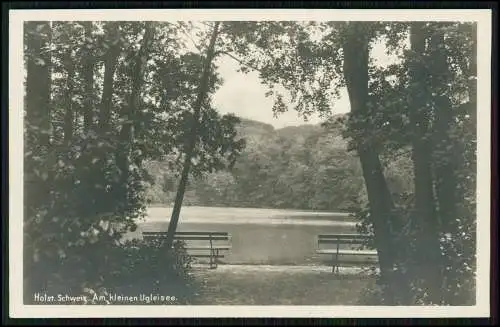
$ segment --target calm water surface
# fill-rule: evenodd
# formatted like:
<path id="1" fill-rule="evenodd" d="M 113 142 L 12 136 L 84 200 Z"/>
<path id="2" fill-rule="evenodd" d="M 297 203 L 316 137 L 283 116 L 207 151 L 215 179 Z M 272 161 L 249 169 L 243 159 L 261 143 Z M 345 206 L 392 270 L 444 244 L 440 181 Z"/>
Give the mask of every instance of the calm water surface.
<path id="1" fill-rule="evenodd" d="M 199 223 L 226 224 L 230 223 L 241 224 L 265 224 L 322 225 L 352 225 L 356 222 L 348 213 L 336 212 L 301 211 L 297 210 L 277 209 L 243 208 L 217 207 L 203 207 L 191 206 L 181 208 L 180 222 L 191 223 Z M 153 222 L 169 222 L 172 211 L 172 207 L 148 207 L 147 214 L 146 223 Z"/>
<path id="2" fill-rule="evenodd" d="M 254 264 L 283 265 L 287 264 L 310 265 L 322 264 L 326 257 L 316 254 L 318 234 L 339 233 L 356 233 L 356 222 L 347 213 L 335 212 L 315 212 L 311 211 L 241 208 L 193 207 L 182 207 L 178 228 L 178 231 L 224 231 L 230 233 L 232 246 L 223 261 L 232 264 Z M 142 231 L 167 231 L 172 207 L 149 207 L 145 221 L 138 223 L 138 229 L 134 232 L 129 234 L 124 238 L 142 238 Z"/>

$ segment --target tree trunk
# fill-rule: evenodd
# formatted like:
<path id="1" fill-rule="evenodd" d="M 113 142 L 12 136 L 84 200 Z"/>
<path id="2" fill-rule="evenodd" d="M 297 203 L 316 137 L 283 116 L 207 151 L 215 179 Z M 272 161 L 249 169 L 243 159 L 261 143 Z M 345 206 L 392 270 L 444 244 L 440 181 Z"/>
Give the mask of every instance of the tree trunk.
<path id="1" fill-rule="evenodd" d="M 30 144 L 46 148 L 50 145 L 50 134 L 51 130 L 50 111 L 50 93 L 51 83 L 50 70 L 51 54 L 48 47 L 50 41 L 51 29 L 49 22 L 25 22 L 26 36 L 26 41 L 28 53 L 27 68 L 26 93 L 26 122 L 40 129 L 33 133 L 29 130 L 27 140 Z"/>
<path id="2" fill-rule="evenodd" d="M 200 119 L 202 106 L 205 100 L 209 87 L 209 79 L 211 66 L 215 53 L 215 44 L 218 36 L 219 22 L 216 22 L 214 26 L 210 42 L 203 65 L 203 70 L 199 86 L 198 95 L 194 107 L 191 134 L 187 146 L 185 159 L 180 181 L 176 195 L 174 206 L 170 221 L 165 244 L 166 248 L 170 249 L 173 243 L 175 231 L 176 231 L 178 222 L 183 199 L 188 179 L 192 158 L 194 154 L 196 143 L 198 136 L 199 121 Z"/>
<path id="3" fill-rule="evenodd" d="M 412 158 L 414 166 L 415 209 L 412 215 L 412 225 L 418 230 L 411 230 L 415 232 L 416 242 L 416 247 L 414 267 L 409 270 L 421 280 L 431 301 L 436 304 L 441 303 L 441 287 L 443 279 L 442 272 L 442 259 L 439 241 L 439 223 L 436 212 L 431 164 L 432 164 L 432 151 L 429 126 L 431 114 L 427 100 L 430 96 L 426 90 L 426 85 L 428 77 L 423 59 L 426 48 L 426 39 L 425 23 L 412 23 L 410 30 L 410 43 L 416 58 L 410 62 L 410 73 L 412 81 L 411 94 L 411 102 L 409 111 L 412 130 Z"/>
<path id="4" fill-rule="evenodd" d="M 85 39 L 83 55 L 83 64 L 82 73 L 84 81 L 84 119 L 84 131 L 87 133 L 92 130 L 93 125 L 94 113 L 94 90 L 93 86 L 94 82 L 94 71 L 95 59 L 93 55 L 93 51 L 92 32 L 92 22 L 88 21 L 82 23 L 85 30 Z"/>
<path id="5" fill-rule="evenodd" d="M 119 56 L 121 52 L 121 44 L 119 32 L 119 27 L 117 22 L 107 22 L 104 27 L 105 33 L 105 44 L 107 50 L 104 56 L 104 73 L 102 95 L 99 111 L 99 117 L 97 129 L 98 138 L 97 142 L 97 146 L 94 150 L 86 151 L 86 158 L 91 159 L 91 164 L 97 166 L 91 176 L 86 176 L 89 180 L 93 179 L 96 185 L 103 184 L 110 185 L 97 190 L 101 193 L 97 198 L 101 201 L 93 206 L 99 206 L 99 212 L 116 212 L 118 204 L 123 204 L 119 200 L 121 197 L 121 188 L 117 185 L 118 180 L 111 181 L 106 175 L 108 162 L 111 160 L 115 153 L 113 151 L 116 147 L 116 140 L 111 123 L 111 115 L 113 111 L 114 77 Z M 94 159 L 98 159 L 94 164 Z"/>
<path id="6" fill-rule="evenodd" d="M 50 102 L 51 78 L 50 74 L 51 66 L 51 54 L 49 50 L 49 46 L 51 34 L 51 27 L 49 22 L 27 22 L 24 27 L 27 52 L 26 104 L 26 130 L 25 145 L 26 153 L 31 153 L 31 155 L 26 157 L 24 168 L 25 172 L 25 195 L 24 199 L 26 208 L 25 217 L 29 217 L 37 212 L 37 208 L 45 203 L 45 199 L 48 193 L 48 186 L 46 182 L 47 177 L 43 178 L 44 172 L 36 174 L 36 170 L 44 170 L 40 161 L 36 162 L 33 158 L 47 158 L 48 151 L 50 146 L 51 126 L 50 111 Z"/>
<path id="7" fill-rule="evenodd" d="M 367 191 L 374 231 L 374 240 L 378 255 L 382 281 L 385 286 L 385 298 L 392 305 L 406 300 L 406 286 L 401 275 L 394 270 L 397 258 L 395 236 L 392 229 L 395 222 L 395 214 L 393 201 L 385 178 L 378 154 L 367 139 L 371 136 L 365 135 L 366 139 L 357 140 L 357 149 L 362 168 Z M 343 47 L 344 55 L 344 76 L 347 86 L 352 114 L 368 114 L 368 82 L 369 38 L 363 28 L 365 23 L 349 23 Z"/>
<path id="8" fill-rule="evenodd" d="M 476 113 L 477 99 L 477 23 L 472 23 L 471 29 L 470 34 L 471 32 L 472 46 L 472 56 L 471 61 L 469 65 L 469 102 L 471 106 L 472 112 Z"/>
<path id="9" fill-rule="evenodd" d="M 105 134 L 109 131 L 109 127 L 111 114 L 114 76 L 118 58 L 120 52 L 118 27 L 116 22 L 108 22 L 106 28 L 108 37 L 107 40 L 107 44 L 109 48 L 105 57 L 105 68 L 102 97 L 100 106 L 99 129 L 101 135 Z"/>
<path id="10" fill-rule="evenodd" d="M 73 96 L 75 68 L 71 55 L 71 48 L 66 55 L 66 65 L 65 63 L 67 73 L 66 90 L 66 108 L 64 120 L 64 141 L 66 145 L 70 144 L 73 136 L 73 123 L 75 114 L 73 108 L 73 102 L 72 98 Z"/>
<path id="11" fill-rule="evenodd" d="M 432 55 L 430 80 L 435 94 L 434 98 L 435 108 L 435 122 L 433 139 L 435 143 L 434 160 L 436 194 L 438 201 L 439 216 L 442 224 L 442 231 L 446 233 L 451 231 L 453 222 L 457 217 L 457 210 L 456 205 L 458 201 L 456 171 L 459 158 L 458 157 L 456 140 L 450 136 L 453 123 L 453 111 L 451 102 L 444 90 L 446 89 L 448 69 L 447 57 L 442 47 L 445 45 L 444 32 L 440 30 L 436 30 L 432 36 L 430 42 L 430 50 Z"/>
<path id="12" fill-rule="evenodd" d="M 153 30 L 150 22 L 145 22 L 145 30 L 140 49 L 136 56 L 131 78 L 132 84 L 131 93 L 129 101 L 128 111 L 122 117 L 124 121 L 120 133 L 120 140 L 123 146 L 117 149 L 117 165 L 121 172 L 121 181 L 125 191 L 124 198 L 127 199 L 128 193 L 129 170 L 130 166 L 132 144 L 134 139 L 134 125 L 137 120 L 137 111 L 140 106 L 140 93 L 143 81 L 143 74 L 147 59 L 147 54 L 149 43 L 152 37 Z"/>

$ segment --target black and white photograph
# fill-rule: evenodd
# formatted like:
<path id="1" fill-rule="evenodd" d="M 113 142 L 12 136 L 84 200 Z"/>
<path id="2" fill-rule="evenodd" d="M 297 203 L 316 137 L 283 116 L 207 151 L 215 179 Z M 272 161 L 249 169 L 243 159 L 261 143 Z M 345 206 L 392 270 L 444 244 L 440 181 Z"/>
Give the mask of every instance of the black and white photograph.
<path id="1" fill-rule="evenodd" d="M 74 10 L 14 10 L 10 11 L 9 43 L 9 207 L 10 313 L 12 317 L 398 317 L 489 317 L 490 267 L 490 216 L 491 11 L 487 10 L 139 10 Z"/>

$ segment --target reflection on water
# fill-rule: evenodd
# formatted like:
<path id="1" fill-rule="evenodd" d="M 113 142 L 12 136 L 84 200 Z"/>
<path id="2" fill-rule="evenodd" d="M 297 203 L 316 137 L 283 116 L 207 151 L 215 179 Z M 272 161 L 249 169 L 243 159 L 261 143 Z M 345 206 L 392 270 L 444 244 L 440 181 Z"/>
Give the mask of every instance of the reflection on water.
<path id="1" fill-rule="evenodd" d="M 351 226 L 355 224 L 355 220 L 348 213 L 336 212 L 323 212 L 276 209 L 213 207 L 182 207 L 180 219 L 184 222 L 195 223 L 205 223 L 222 224 L 226 223 L 249 224 L 272 224 L 315 225 L 328 225 L 337 226 L 342 225 Z M 172 207 L 151 207 L 147 209 L 147 216 L 145 222 L 153 222 L 158 221 L 169 222 L 172 211 Z"/>

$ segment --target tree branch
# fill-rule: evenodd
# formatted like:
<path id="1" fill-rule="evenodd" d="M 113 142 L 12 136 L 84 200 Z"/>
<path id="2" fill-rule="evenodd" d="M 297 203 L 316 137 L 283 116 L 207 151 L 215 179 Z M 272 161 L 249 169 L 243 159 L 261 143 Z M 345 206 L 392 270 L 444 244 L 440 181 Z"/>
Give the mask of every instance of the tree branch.
<path id="1" fill-rule="evenodd" d="M 182 29 L 181 27 L 183 33 L 187 36 L 194 46 L 199 52 L 201 55 L 203 52 L 202 50 L 194 40 L 190 34 L 182 27 Z"/>
<path id="2" fill-rule="evenodd" d="M 229 52 L 223 51 L 218 51 L 215 55 L 224 54 L 228 56 L 237 62 L 253 70 L 260 72 L 262 72 L 262 70 L 245 62 L 241 59 L 235 56 Z"/>

